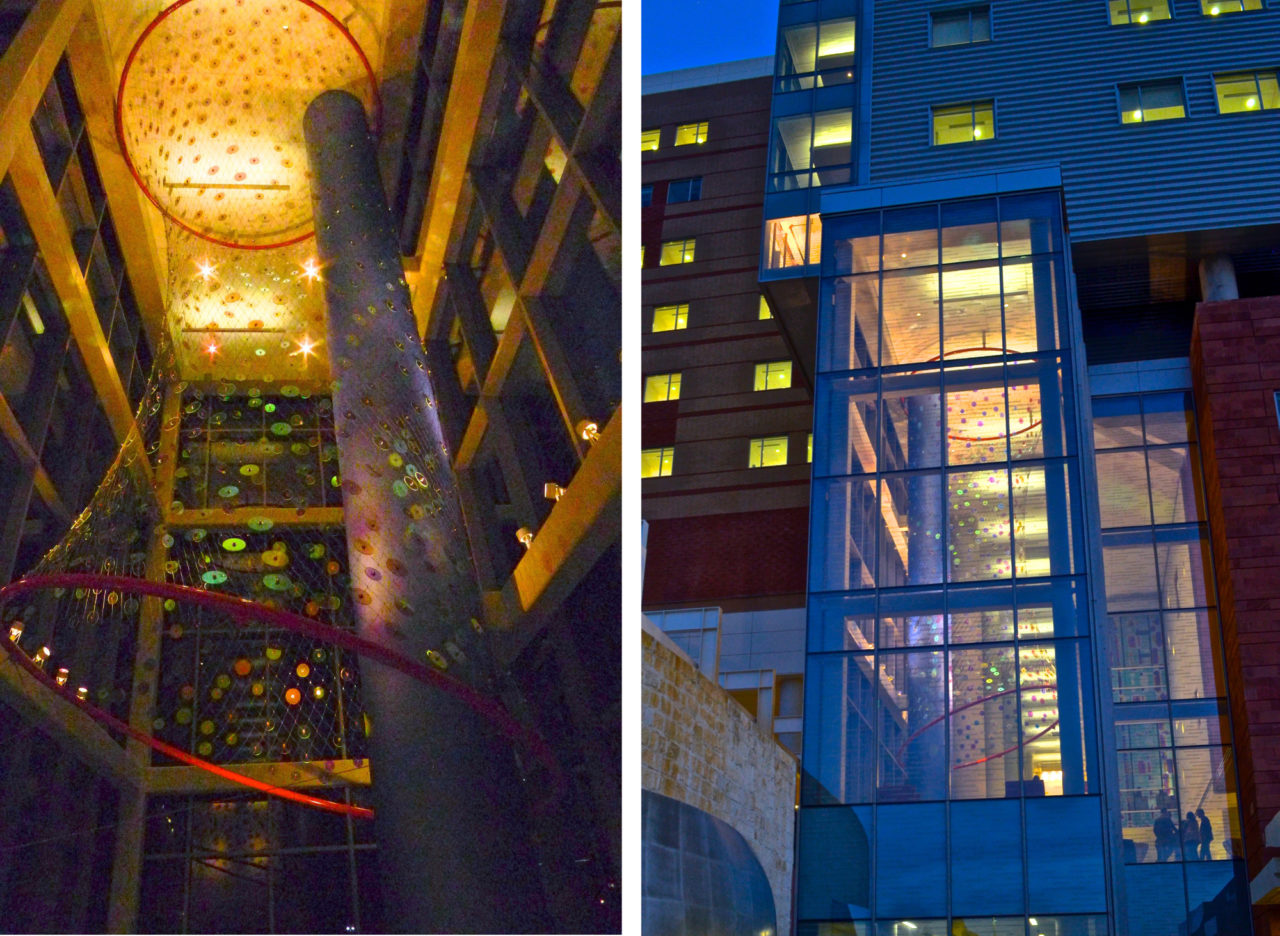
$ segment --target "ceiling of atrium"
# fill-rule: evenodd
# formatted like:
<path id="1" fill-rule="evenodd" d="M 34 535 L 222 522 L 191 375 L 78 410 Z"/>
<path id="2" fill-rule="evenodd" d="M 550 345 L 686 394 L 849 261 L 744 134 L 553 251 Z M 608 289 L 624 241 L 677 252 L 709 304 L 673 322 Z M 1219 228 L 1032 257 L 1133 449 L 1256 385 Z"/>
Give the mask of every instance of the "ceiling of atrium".
<path id="1" fill-rule="evenodd" d="M 415 36 L 425 0 L 184 0 L 167 4 L 149 0 L 112 1 L 105 15 L 119 85 L 117 121 L 124 151 L 137 181 L 163 221 L 162 268 L 168 270 L 166 323 L 183 377 L 265 381 L 328 380 L 322 272 L 315 259 L 309 177 L 303 132 L 304 109 L 321 91 L 337 88 L 351 91 L 364 102 L 372 124 L 381 118 L 378 85 L 411 67 Z"/>

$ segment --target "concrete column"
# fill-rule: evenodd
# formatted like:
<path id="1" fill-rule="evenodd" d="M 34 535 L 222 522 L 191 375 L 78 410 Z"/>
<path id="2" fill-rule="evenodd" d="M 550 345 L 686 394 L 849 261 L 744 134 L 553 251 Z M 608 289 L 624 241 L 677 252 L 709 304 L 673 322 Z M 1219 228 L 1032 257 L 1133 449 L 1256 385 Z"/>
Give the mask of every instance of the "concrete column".
<path id="1" fill-rule="evenodd" d="M 334 408 L 358 633 L 421 661 L 430 649 L 462 680 L 482 688 L 470 620 L 482 615 L 454 477 L 442 436 L 434 391 L 418 339 L 392 217 L 386 206 L 374 147 L 360 101 L 343 91 L 320 94 L 305 113 L 305 134 L 311 171 L 317 244 L 325 287 Z M 388 928 L 399 932 L 547 932 L 549 924 L 525 825 L 526 797 L 510 746 L 481 718 L 450 696 L 384 667 L 361 660 L 362 697 L 372 723 L 371 756 L 379 858 Z M 475 649 L 473 654 L 454 654 L 463 645 Z"/>
<path id="2" fill-rule="evenodd" d="M 1199 265 L 1199 275 L 1203 301 L 1209 302 L 1239 299 L 1239 293 L 1232 257 L 1226 254 L 1214 254 L 1201 258 Z"/>

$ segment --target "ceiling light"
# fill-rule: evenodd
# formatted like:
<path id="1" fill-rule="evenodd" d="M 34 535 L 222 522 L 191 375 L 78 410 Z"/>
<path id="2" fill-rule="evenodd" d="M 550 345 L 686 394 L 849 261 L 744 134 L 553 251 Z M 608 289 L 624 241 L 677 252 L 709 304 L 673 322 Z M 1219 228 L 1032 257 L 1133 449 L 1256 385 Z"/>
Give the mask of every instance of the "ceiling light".
<path id="1" fill-rule="evenodd" d="M 1139 17 L 1139 22 L 1144 23 L 1148 22 L 1149 18 L 1148 14 L 1144 12 Z"/>
<path id="2" fill-rule="evenodd" d="M 302 339 L 298 342 L 298 350 L 291 352 L 290 356 L 302 355 L 305 361 L 308 356 L 312 355 L 318 342 L 313 342 L 305 334 Z"/>
<path id="3" fill-rule="evenodd" d="M 582 440 L 593 444 L 599 441 L 600 437 L 599 428 L 597 423 L 588 419 L 583 419 L 576 424 L 575 428 L 577 433 Z"/>
<path id="4" fill-rule="evenodd" d="M 320 278 L 320 266 L 318 261 L 313 258 L 309 258 L 303 264 L 303 276 L 310 282 L 318 281 Z"/>
<path id="5" fill-rule="evenodd" d="M 1133 111 L 1133 119 L 1139 122 L 1143 120 L 1143 113 L 1141 109 L 1136 109 L 1138 110 Z"/>
<path id="6" fill-rule="evenodd" d="M 207 261 L 197 261 L 197 265 L 200 277 L 206 282 L 209 282 L 213 277 L 216 267 Z"/>
<path id="7" fill-rule="evenodd" d="M 974 138 L 981 138 L 982 134 L 982 127 L 975 127 L 973 132 Z"/>
<path id="8" fill-rule="evenodd" d="M 1246 107 L 1250 109 L 1255 108 L 1257 104 L 1257 101 L 1255 97 L 1249 97 L 1246 102 Z"/>
<path id="9" fill-rule="evenodd" d="M 208 345 L 204 348 L 205 353 L 208 354 L 211 359 L 218 353 L 219 349 L 218 345 L 211 340 Z"/>
<path id="10" fill-rule="evenodd" d="M 1210 8 L 1210 15 L 1217 16 L 1220 12 L 1220 7 L 1217 5 L 1215 5 Z"/>

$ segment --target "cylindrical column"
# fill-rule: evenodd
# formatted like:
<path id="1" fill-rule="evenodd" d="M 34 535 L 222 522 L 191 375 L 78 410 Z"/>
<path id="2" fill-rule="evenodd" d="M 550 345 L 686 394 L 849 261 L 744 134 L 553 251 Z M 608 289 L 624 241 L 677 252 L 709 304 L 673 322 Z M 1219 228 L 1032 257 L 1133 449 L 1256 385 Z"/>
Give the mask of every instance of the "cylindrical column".
<path id="1" fill-rule="evenodd" d="M 358 633 L 421 661 L 429 650 L 463 680 L 477 686 L 473 657 L 458 651 L 479 614 L 479 599 L 452 469 L 443 441 L 434 394 L 416 332 L 392 218 L 387 207 L 362 104 L 347 92 L 329 91 L 314 100 L 305 114 L 305 135 L 311 171 L 317 245 L 325 289 L 334 408 Z M 363 702 L 370 716 L 374 806 L 388 928 L 402 932 L 531 932 L 548 931 L 536 860 L 527 844 L 525 796 L 510 747 L 478 716 L 450 696 L 373 662 L 361 663 Z"/>

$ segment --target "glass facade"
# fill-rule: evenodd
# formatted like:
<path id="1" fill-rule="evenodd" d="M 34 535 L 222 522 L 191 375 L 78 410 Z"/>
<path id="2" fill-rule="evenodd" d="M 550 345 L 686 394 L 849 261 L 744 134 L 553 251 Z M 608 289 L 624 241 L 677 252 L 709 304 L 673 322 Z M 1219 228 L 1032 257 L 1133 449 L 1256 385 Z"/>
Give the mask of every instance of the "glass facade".
<path id="1" fill-rule="evenodd" d="M 875 933 L 1105 933 L 1107 867 L 1082 503 L 1077 407 L 1059 192 L 1047 191 L 825 217 L 815 408 L 806 715 L 802 767 L 797 908 L 801 931 Z"/>

